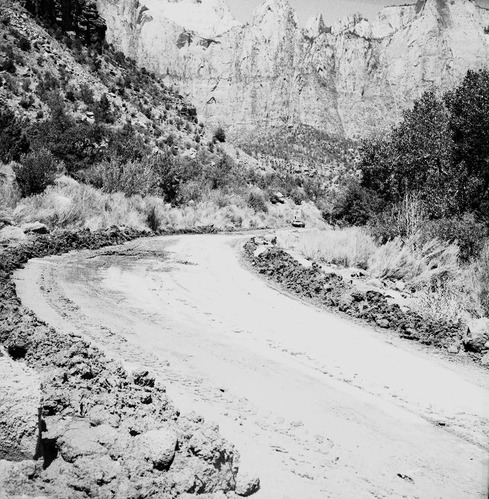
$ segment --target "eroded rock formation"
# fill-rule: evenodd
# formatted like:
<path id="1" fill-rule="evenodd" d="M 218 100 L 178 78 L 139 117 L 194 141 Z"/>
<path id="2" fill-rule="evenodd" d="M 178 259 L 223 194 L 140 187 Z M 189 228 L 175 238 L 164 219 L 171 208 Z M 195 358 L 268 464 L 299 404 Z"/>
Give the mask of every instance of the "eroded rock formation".
<path id="1" fill-rule="evenodd" d="M 237 25 L 222 0 L 97 0 L 100 15 L 107 21 L 107 39 L 143 65 L 162 73 L 195 103 L 200 114 L 208 121 L 222 124 L 234 130 L 247 129 L 260 125 L 285 125 L 303 123 L 331 133 L 350 136 L 363 135 L 372 129 L 398 119 L 400 112 L 425 90 L 435 87 L 444 89 L 453 85 L 469 70 L 484 67 L 489 59 L 489 35 L 485 33 L 489 20 L 489 13 L 472 0 L 420 0 L 414 5 L 386 7 L 372 23 L 358 16 L 352 16 L 328 28 L 319 15 L 309 21 L 304 29 L 299 26 L 296 15 L 286 0 L 268 0 L 257 9 L 251 22 L 243 26 Z"/>

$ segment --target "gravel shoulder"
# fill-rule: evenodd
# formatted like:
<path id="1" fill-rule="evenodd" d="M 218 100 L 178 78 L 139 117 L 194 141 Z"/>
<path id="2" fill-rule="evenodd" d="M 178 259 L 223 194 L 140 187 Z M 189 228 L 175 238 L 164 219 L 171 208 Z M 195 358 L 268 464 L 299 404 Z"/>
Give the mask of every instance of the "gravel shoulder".
<path id="1" fill-rule="evenodd" d="M 130 242 L 117 251 L 82 252 L 32 261 L 16 275 L 17 290 L 23 304 L 61 333 L 78 332 L 128 368 L 143 367 L 151 370 L 167 387 L 168 395 L 182 411 L 194 411 L 219 424 L 223 435 L 236 445 L 242 457 L 242 467 L 261 476 L 261 489 L 254 497 L 273 498 L 352 498 L 397 497 L 440 498 L 486 498 L 488 493 L 489 375 L 481 367 L 452 362 L 440 353 L 358 324 L 288 296 L 243 267 L 240 257 L 244 236 L 213 235 L 164 237 Z"/>

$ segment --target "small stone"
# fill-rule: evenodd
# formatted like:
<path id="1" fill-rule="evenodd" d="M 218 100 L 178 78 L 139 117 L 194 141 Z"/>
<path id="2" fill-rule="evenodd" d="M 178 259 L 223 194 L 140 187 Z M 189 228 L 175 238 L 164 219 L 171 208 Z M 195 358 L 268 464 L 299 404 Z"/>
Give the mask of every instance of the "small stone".
<path id="1" fill-rule="evenodd" d="M 460 349 L 460 347 L 458 343 L 454 343 L 450 345 L 448 349 L 448 353 L 453 354 L 458 354 Z"/>
<path id="2" fill-rule="evenodd" d="M 376 322 L 379 327 L 384 328 L 389 328 L 390 323 L 389 322 L 387 319 L 377 319 Z"/>
<path id="3" fill-rule="evenodd" d="M 487 353 L 482 357 L 481 361 L 481 365 L 485 366 L 489 366 L 489 353 Z"/>
<path id="4" fill-rule="evenodd" d="M 470 321 L 467 326 L 467 331 L 463 340 L 464 347 L 466 351 L 471 352 L 479 353 L 483 350 L 485 345 L 489 342 L 489 319 L 485 318 Z"/>
<path id="5" fill-rule="evenodd" d="M 252 474 L 248 472 L 243 472 L 240 470 L 236 479 L 236 487 L 235 491 L 237 495 L 242 497 L 246 497 L 250 496 L 256 492 L 260 489 L 260 482 L 259 478 Z"/>
<path id="6" fill-rule="evenodd" d="M 267 245 L 263 245 L 261 246 L 257 247 L 253 254 L 255 258 L 258 258 L 269 250 L 269 246 Z"/>

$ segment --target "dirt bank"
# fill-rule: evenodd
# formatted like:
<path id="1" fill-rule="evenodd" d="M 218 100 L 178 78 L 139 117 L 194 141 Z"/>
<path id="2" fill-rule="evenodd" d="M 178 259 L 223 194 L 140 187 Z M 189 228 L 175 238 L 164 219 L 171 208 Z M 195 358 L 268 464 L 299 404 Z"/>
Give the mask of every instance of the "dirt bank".
<path id="1" fill-rule="evenodd" d="M 442 351 L 400 338 L 388 329 L 380 331 L 358 324 L 293 297 L 241 266 L 241 245 L 250 237 L 217 235 L 155 238 L 132 242 L 116 249 L 76 253 L 31 262 L 24 270 L 16 274 L 16 286 L 25 305 L 34 309 L 38 317 L 65 334 L 75 332 L 129 369 L 149 370 L 166 385 L 168 395 L 184 413 L 194 410 L 219 424 L 221 434 L 239 448 L 243 468 L 260 475 L 261 487 L 255 497 L 279 499 L 346 499 L 416 497 L 424 499 L 471 499 L 487 497 L 489 394 L 488 373 L 475 364 L 453 363 Z"/>
<path id="2" fill-rule="evenodd" d="M 11 358 L 26 370 L 25 376 L 37 375 L 41 377 L 37 427 L 37 446 L 32 449 L 32 437 L 36 437 L 32 419 L 25 418 L 25 439 L 18 438 L 19 432 L 6 430 L 17 425 L 18 402 L 14 399 L 11 412 L 3 403 L 0 424 L 0 459 L 0 497 L 33 496 L 79 499 L 90 497 L 121 498 L 177 497 L 183 494 L 218 494 L 214 497 L 234 496 L 235 489 L 247 496 L 257 488 L 258 482 L 252 478 L 247 481 L 238 476 L 238 459 L 234 448 L 220 436 L 217 427 L 205 423 L 202 418 L 194 414 L 182 416 L 167 397 L 165 388 L 146 369 L 134 369 L 129 372 L 77 333 L 61 334 L 20 304 L 11 276 L 13 272 L 32 258 L 61 254 L 73 249 L 93 249 L 120 244 L 149 234 L 127 229 L 111 229 L 94 233 L 87 230 L 40 237 L 28 244 L 4 250 L 1 255 L 0 272 L 0 341 Z M 30 409 L 35 396 L 26 399 Z M 2 383 L 8 394 L 8 379 Z"/>
<path id="3" fill-rule="evenodd" d="M 403 338 L 446 350 L 456 345 L 465 346 L 464 355 L 479 363 L 484 355 L 481 350 L 475 351 L 467 334 L 467 326 L 462 323 L 438 322 L 423 317 L 407 308 L 402 308 L 391 300 L 385 294 L 375 290 L 361 291 L 336 273 L 325 273 L 313 262 L 307 268 L 281 248 L 277 247 L 261 237 L 247 241 L 244 247 L 246 257 L 259 274 L 282 286 L 289 292 L 323 306 L 340 311 L 356 319 L 360 319 L 381 329 L 395 331 Z"/>

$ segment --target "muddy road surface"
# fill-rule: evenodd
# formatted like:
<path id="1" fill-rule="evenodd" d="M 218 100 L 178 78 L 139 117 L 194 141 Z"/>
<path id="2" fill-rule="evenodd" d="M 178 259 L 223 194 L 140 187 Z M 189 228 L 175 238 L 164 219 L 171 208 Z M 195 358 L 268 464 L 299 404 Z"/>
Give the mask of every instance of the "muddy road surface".
<path id="1" fill-rule="evenodd" d="M 219 424 L 222 434 L 237 445 L 244 467 L 261 475 L 262 490 L 254 497 L 270 499 L 337 499 L 388 498 L 459 499 L 488 497 L 489 374 L 481 368 L 396 337 L 394 333 L 378 332 L 288 296 L 253 273 L 241 260 L 241 248 L 246 236 L 206 235 L 146 239 L 95 252 L 78 252 L 31 262 L 16 275 L 18 291 L 23 303 L 61 332 L 78 331 L 129 368 L 143 366 L 157 374 L 180 411 L 194 411 Z"/>

